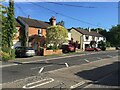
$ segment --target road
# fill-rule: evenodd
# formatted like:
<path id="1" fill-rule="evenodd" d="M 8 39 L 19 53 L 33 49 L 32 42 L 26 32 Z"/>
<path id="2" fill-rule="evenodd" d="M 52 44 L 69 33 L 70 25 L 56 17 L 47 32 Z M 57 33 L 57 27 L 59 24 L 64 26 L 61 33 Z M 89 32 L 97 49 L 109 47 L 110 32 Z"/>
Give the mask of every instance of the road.
<path id="1" fill-rule="evenodd" d="M 64 68 L 68 66 L 79 65 L 94 61 L 103 59 L 108 58 L 110 58 L 118 55 L 118 52 L 116 51 L 109 52 L 111 51 L 107 52 L 102 52 L 91 54 L 88 53 L 87 55 L 79 56 L 79 55 L 71 57 L 61 58 L 50 60 L 39 61 L 37 62 L 31 63 L 19 64 L 14 66 L 4 67 L 2 69 L 2 80 L 3 78 L 2 83 L 4 83 L 11 82 L 19 79 L 23 79 L 27 77 L 32 77 L 30 76 L 38 75 L 39 72 L 44 72 L 55 70 L 62 68 Z M 43 68 L 43 71 L 42 70 Z"/>

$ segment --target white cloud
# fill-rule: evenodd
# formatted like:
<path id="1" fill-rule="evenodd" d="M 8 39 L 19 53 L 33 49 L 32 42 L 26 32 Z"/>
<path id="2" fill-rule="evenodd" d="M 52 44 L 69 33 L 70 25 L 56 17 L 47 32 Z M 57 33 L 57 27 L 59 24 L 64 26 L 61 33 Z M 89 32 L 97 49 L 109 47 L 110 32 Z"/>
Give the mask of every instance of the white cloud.
<path id="1" fill-rule="evenodd" d="M 120 0 L 13 0 L 16 2 L 119 2 Z M 5 0 L 7 2 L 10 0 Z"/>

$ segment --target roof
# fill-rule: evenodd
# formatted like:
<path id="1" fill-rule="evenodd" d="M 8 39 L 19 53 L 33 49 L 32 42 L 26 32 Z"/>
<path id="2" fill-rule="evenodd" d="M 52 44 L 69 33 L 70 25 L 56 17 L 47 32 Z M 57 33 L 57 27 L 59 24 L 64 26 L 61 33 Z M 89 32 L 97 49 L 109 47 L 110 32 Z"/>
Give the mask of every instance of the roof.
<path id="1" fill-rule="evenodd" d="M 20 27 L 21 26 L 18 21 L 19 20 L 15 19 L 15 24 L 17 28 L 17 26 Z"/>
<path id="2" fill-rule="evenodd" d="M 84 35 L 88 35 L 100 37 L 104 37 L 102 35 L 94 31 L 90 31 L 90 32 L 86 30 L 76 28 L 72 28 L 70 29 L 74 29 L 80 33 Z M 68 30 L 70 30 L 69 28 Z"/>
<path id="3" fill-rule="evenodd" d="M 46 23 L 46 22 L 34 19 L 22 17 L 18 16 L 18 18 L 22 19 L 25 23 L 29 25 L 29 27 L 44 28 L 46 28 L 50 26 L 50 24 Z"/>

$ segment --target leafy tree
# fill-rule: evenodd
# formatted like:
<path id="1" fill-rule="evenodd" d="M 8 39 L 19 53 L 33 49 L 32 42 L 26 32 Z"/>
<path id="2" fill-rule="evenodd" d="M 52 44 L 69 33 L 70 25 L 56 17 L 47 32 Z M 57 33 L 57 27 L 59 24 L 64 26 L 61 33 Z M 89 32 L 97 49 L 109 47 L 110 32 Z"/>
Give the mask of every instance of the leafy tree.
<path id="1" fill-rule="evenodd" d="M 68 33 L 66 29 L 63 27 L 59 25 L 55 25 L 57 26 L 52 26 L 48 28 L 47 27 L 46 34 L 46 38 L 47 44 L 53 44 L 54 48 L 57 49 L 58 49 L 58 45 L 62 44 L 62 43 L 66 42 L 67 36 L 68 38 Z"/>
<path id="2" fill-rule="evenodd" d="M 63 20 L 59 22 L 58 21 L 57 25 L 60 25 L 64 27 L 65 22 Z"/>
<path id="3" fill-rule="evenodd" d="M 113 26 L 110 30 L 108 36 L 109 34 L 109 41 L 112 45 L 113 46 L 120 46 L 120 25 L 116 25 L 118 26 Z"/>
<path id="4" fill-rule="evenodd" d="M 98 42 L 98 45 L 101 50 L 105 51 L 106 49 L 106 42 L 105 42 L 101 40 L 101 41 Z"/>

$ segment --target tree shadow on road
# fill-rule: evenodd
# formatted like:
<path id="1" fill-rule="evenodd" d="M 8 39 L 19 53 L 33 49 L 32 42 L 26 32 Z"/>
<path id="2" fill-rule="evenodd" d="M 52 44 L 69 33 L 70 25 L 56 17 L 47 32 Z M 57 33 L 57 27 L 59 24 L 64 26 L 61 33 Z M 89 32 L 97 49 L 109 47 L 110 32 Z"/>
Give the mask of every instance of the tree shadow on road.
<path id="1" fill-rule="evenodd" d="M 80 77 L 85 79 L 86 80 L 90 80 L 91 81 L 95 84 L 103 85 L 108 86 L 120 86 L 120 78 L 119 80 L 120 74 L 120 62 L 114 62 L 114 63 L 100 67 L 88 70 L 80 71 L 82 72 L 76 72 L 78 73 L 74 74 Z M 95 82 L 98 81 L 100 82 L 94 83 Z"/>

